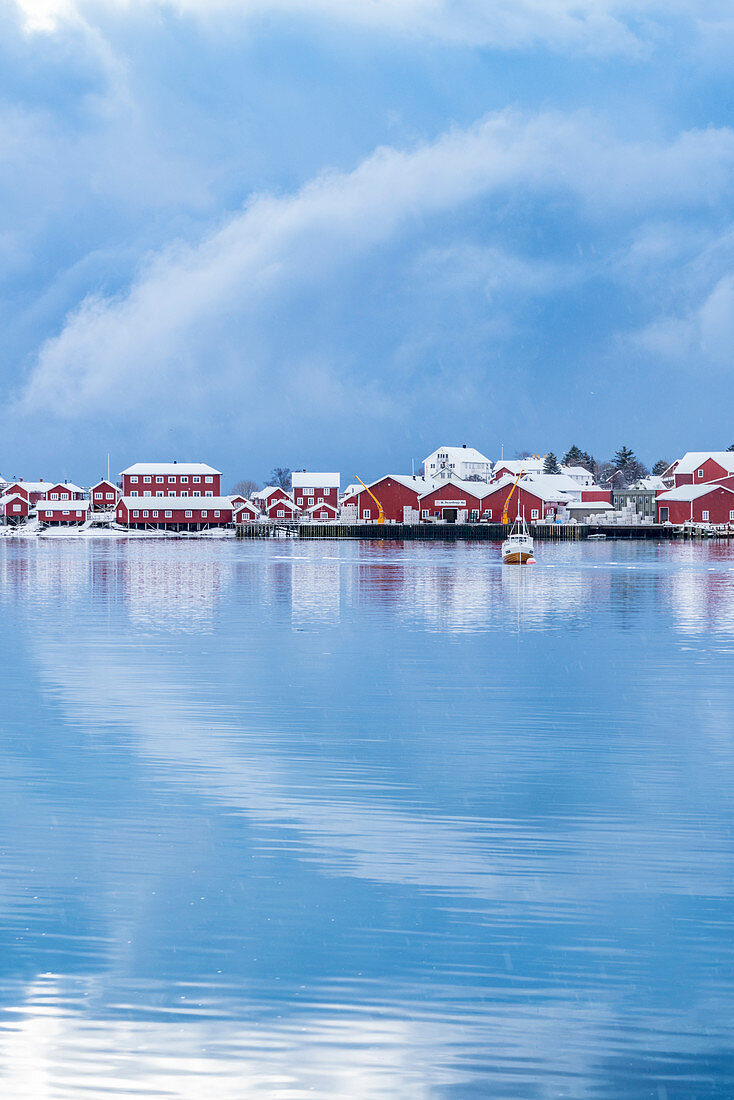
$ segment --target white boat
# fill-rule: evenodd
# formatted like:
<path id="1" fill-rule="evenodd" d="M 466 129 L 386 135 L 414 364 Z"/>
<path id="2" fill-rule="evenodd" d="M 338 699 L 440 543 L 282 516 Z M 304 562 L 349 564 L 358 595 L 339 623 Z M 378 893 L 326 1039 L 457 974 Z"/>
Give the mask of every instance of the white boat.
<path id="1" fill-rule="evenodd" d="M 535 564 L 533 540 L 528 531 L 524 518 L 517 517 L 508 536 L 502 544 L 501 555 L 503 564 Z"/>

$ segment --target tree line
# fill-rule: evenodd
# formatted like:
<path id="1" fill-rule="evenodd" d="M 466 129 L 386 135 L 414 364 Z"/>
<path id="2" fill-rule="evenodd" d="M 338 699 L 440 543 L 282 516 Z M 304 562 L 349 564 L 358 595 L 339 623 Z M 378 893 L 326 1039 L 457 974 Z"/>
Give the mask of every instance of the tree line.
<path id="1" fill-rule="evenodd" d="M 625 445 L 621 446 L 609 460 L 598 461 L 588 452 L 573 444 L 562 456 L 560 464 L 554 452 L 549 452 L 545 457 L 543 469 L 545 473 L 561 473 L 561 466 L 576 466 L 584 468 L 593 475 L 595 483 L 616 488 L 627 487 L 650 475 L 661 476 L 670 465 L 668 459 L 660 459 L 653 465 L 651 470 L 637 457 L 632 449 Z M 527 457 L 524 453 L 521 457 Z"/>

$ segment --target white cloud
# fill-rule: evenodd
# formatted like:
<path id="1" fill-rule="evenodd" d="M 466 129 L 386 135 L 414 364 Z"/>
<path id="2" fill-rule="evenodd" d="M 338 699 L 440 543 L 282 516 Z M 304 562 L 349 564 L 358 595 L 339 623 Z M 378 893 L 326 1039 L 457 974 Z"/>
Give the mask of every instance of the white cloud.
<path id="1" fill-rule="evenodd" d="M 432 220 L 478 198 L 487 205 L 482 220 L 491 225 L 495 206 L 508 191 L 529 202 L 546 195 L 575 200 L 587 217 L 606 220 L 639 218 L 652 211 L 705 204 L 728 192 L 734 167 L 734 132 L 726 129 L 687 132 L 668 145 L 619 142 L 590 117 L 547 114 L 530 117 L 503 111 L 468 129 L 452 131 L 409 152 L 382 147 L 350 173 L 325 173 L 291 196 L 259 195 L 196 246 L 175 243 L 148 260 L 127 292 L 115 297 L 90 296 L 69 316 L 61 332 L 42 347 L 21 399 L 26 411 L 44 410 L 71 419 L 108 409 L 145 416 L 152 402 L 166 395 L 170 412 L 195 402 L 202 414 L 224 395 L 241 398 L 255 387 L 296 379 L 304 364 L 297 340 L 291 362 L 274 362 L 273 335 L 295 323 L 291 317 L 300 296 L 322 294 L 324 302 L 364 254 L 408 232 L 426 238 Z M 345 389 L 344 369 L 326 359 L 312 401 L 313 408 L 336 402 L 353 409 L 355 398 L 375 399 L 370 378 L 352 379 Z M 505 277 L 532 284 L 527 265 L 505 263 Z M 294 416 L 309 412 L 307 406 L 292 410 Z"/>

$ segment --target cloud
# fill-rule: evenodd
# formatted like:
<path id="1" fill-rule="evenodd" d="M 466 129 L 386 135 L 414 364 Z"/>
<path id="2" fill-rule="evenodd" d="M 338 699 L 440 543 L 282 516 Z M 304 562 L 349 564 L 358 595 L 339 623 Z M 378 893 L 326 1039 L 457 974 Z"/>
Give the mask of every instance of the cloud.
<path id="1" fill-rule="evenodd" d="M 714 367 L 731 368 L 734 362 L 734 274 L 730 273 L 720 278 L 714 286 L 696 306 L 678 315 L 671 315 L 658 318 L 631 337 L 632 344 L 662 359 L 677 363 L 688 362 L 695 370 L 703 361 Z"/>
<path id="2" fill-rule="evenodd" d="M 175 242 L 146 259 L 128 290 L 114 296 L 90 295 L 67 319 L 61 332 L 45 343 L 34 364 L 20 400 L 21 411 L 47 412 L 72 421 L 104 410 L 144 419 L 165 398 L 167 416 L 194 407 L 201 416 L 214 415 L 217 403 L 244 401 L 254 390 L 266 394 L 277 384 L 285 396 L 299 379 L 304 395 L 288 408 L 288 396 L 282 398 L 279 416 L 295 420 L 312 412 L 349 414 L 362 399 L 378 417 L 390 412 L 377 378 L 319 339 L 309 348 L 306 338 L 321 310 L 326 327 L 332 299 L 357 314 L 362 303 L 338 297 L 365 258 L 399 241 L 416 240 L 423 250 L 434 226 L 461 208 L 480 203 L 480 218 L 490 233 L 498 210 L 511 192 L 514 202 L 566 202 L 583 218 L 609 225 L 630 223 L 661 209 L 697 208 L 729 194 L 734 166 L 734 132 L 726 128 L 682 133 L 668 145 L 619 141 L 590 116 L 550 113 L 532 116 L 505 111 L 410 150 L 381 147 L 352 171 L 323 173 L 291 196 L 257 195 L 195 245 Z M 536 290 L 549 284 L 549 266 L 543 261 L 534 276 L 527 261 L 505 257 L 486 284 L 496 298 L 502 281 Z M 314 381 L 303 387 L 305 374 Z"/>

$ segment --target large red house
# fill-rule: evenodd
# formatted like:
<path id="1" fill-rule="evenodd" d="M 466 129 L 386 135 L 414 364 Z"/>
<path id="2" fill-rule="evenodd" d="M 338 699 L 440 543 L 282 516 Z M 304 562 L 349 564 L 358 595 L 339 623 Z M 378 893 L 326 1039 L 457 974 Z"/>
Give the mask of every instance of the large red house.
<path id="1" fill-rule="evenodd" d="M 148 496 L 157 497 L 219 497 L 221 490 L 221 472 L 203 463 L 137 463 L 122 471 L 122 497 Z"/>
<path id="2" fill-rule="evenodd" d="M 65 526 L 80 525 L 86 521 L 89 511 L 89 502 L 85 500 L 73 500 L 69 499 L 61 500 L 43 499 L 37 503 L 37 516 L 39 523 L 43 526 Z"/>
<path id="3" fill-rule="evenodd" d="M 679 525 L 692 522 L 703 524 L 720 525 L 734 523 L 734 488 L 727 485 L 705 483 L 701 485 L 685 484 L 658 495 L 656 501 L 658 513 L 658 522 Z"/>
<path id="4" fill-rule="evenodd" d="M 196 498 L 182 496 L 159 498 L 124 496 L 116 504 L 116 518 L 118 523 L 129 528 L 156 528 L 176 530 L 200 530 L 224 526 L 232 522 L 233 514 L 232 504 L 228 497 Z"/>
<path id="5" fill-rule="evenodd" d="M 527 522 L 532 523 L 554 522 L 559 512 L 568 502 L 568 497 L 561 491 L 554 489 L 551 480 L 545 481 L 542 475 L 519 481 L 513 492 L 514 477 L 508 476 L 489 486 L 490 492 L 482 497 L 482 518 L 499 524 L 502 520 L 506 502 L 509 498 L 508 515 L 510 522 L 519 516 L 524 516 Z M 554 475 L 548 475 L 548 479 L 552 479 Z"/>
<path id="6" fill-rule="evenodd" d="M 294 502 L 300 509 L 305 510 L 319 504 L 328 504 L 337 510 L 340 482 L 340 474 L 336 472 L 313 472 L 304 470 L 292 472 L 292 498 Z"/>
<path id="7" fill-rule="evenodd" d="M 478 521 L 482 513 L 482 500 L 489 494 L 490 488 L 485 482 L 465 482 L 453 479 L 448 479 L 432 487 L 420 495 L 418 505 L 421 519 L 463 523 L 470 520 Z"/>
<path id="8" fill-rule="evenodd" d="M 734 474 L 734 451 L 716 451 L 714 452 L 687 452 L 683 457 L 672 464 L 662 476 L 666 484 L 676 487 L 694 484 L 698 485 L 721 480 Z"/>

